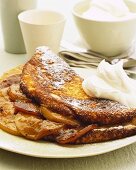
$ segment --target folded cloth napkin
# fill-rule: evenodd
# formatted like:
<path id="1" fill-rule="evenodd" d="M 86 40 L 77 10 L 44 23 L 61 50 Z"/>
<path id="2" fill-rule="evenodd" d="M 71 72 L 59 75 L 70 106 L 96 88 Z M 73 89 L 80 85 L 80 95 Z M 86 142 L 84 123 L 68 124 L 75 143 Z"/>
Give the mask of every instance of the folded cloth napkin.
<path id="1" fill-rule="evenodd" d="M 136 76 L 136 48 L 132 47 L 132 48 L 126 51 L 122 54 L 117 56 L 111 57 L 107 57 L 103 55 L 90 50 L 85 50 L 87 49 L 80 48 L 65 41 L 62 41 L 61 45 L 61 49 L 62 49 L 59 53 L 60 57 L 64 59 L 70 66 L 75 67 L 88 68 L 93 67 L 97 67 L 100 62 L 104 59 L 109 62 L 109 63 L 114 64 L 121 60 L 123 61 L 123 66 L 127 73 L 128 74 L 135 74 Z"/>

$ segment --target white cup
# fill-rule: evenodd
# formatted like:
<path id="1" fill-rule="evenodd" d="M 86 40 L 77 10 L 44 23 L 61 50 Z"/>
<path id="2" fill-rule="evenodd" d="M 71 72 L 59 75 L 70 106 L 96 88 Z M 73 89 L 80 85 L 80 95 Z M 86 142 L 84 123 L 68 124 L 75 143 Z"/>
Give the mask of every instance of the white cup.
<path id="1" fill-rule="evenodd" d="M 20 27 L 17 16 L 18 16 L 19 13 L 25 10 L 32 9 L 36 8 L 37 2 L 37 0 L 0 0 L 0 12 L 1 16 L 2 30 L 4 43 L 4 47 L 7 52 L 14 53 L 24 53 L 26 52 L 24 43 Z"/>
<path id="2" fill-rule="evenodd" d="M 35 49 L 39 46 L 48 46 L 53 52 L 57 53 L 59 50 L 60 43 L 64 29 L 65 19 L 64 15 L 63 15 L 60 13 L 54 11 L 36 10 L 29 10 L 19 14 L 19 16 L 18 16 L 22 32 L 26 49 L 27 53 L 29 58 L 31 58 L 34 53 Z"/>

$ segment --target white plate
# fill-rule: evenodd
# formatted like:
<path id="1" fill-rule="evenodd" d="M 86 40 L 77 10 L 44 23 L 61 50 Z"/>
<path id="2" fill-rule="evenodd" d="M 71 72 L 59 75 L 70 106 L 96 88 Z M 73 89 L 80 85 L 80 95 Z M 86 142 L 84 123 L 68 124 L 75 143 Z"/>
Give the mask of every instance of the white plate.
<path id="1" fill-rule="evenodd" d="M 136 142 L 136 136 L 134 136 L 118 140 L 107 142 L 93 144 L 77 145 L 66 145 L 62 146 L 54 143 L 43 141 L 38 141 L 40 142 L 27 140 L 23 138 L 14 136 L 9 134 L 2 131 L 0 131 L 0 148 L 13 152 L 21 154 L 35 157 L 48 158 L 71 158 L 84 157 L 97 155 L 105 153 L 118 149 Z"/>
<path id="2" fill-rule="evenodd" d="M 15 152 L 21 154 L 27 155 L 35 157 L 50 158 L 69 158 L 84 157 L 97 155 L 105 153 L 118 149 L 136 142 L 136 135 L 134 136 L 118 140 L 107 142 L 93 144 L 77 145 L 66 145 L 62 146 L 54 143 L 43 141 L 39 141 L 39 142 L 27 140 L 21 137 L 17 137 L 4 132 L 0 130 L 0 148 L 13 152 Z M 82 76 L 86 77 L 91 74 L 93 70 L 81 69 L 76 69 L 77 72 Z"/>

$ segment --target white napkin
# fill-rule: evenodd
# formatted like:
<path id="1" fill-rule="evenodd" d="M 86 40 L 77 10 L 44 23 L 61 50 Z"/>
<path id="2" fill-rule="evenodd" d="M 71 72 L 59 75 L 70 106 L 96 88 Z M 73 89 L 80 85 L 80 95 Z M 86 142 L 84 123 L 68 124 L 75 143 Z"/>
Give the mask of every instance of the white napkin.
<path id="1" fill-rule="evenodd" d="M 70 66 L 75 67 L 80 67 L 84 68 L 97 67 L 100 62 L 104 59 L 109 62 L 109 63 L 114 64 L 121 60 L 123 61 L 123 66 L 127 73 L 130 74 L 135 74 L 136 76 L 136 46 L 135 48 L 133 47 L 130 49 L 126 51 L 122 54 L 117 56 L 111 57 L 107 57 L 103 55 L 90 50 L 85 50 L 87 49 L 80 48 L 68 42 L 64 41 L 62 41 L 61 46 L 62 50 L 59 53 L 60 57 L 64 59 Z"/>

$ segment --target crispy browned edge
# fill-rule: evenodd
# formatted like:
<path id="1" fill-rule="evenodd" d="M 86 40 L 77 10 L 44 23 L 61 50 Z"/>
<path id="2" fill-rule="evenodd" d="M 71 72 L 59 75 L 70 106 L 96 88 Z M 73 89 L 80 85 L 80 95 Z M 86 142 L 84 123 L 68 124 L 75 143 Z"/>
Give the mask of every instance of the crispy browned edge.
<path id="1" fill-rule="evenodd" d="M 78 144 L 84 144 L 93 143 L 104 142 L 112 140 L 120 139 L 134 135 L 136 135 L 136 126 L 132 124 L 129 124 L 125 125 L 119 125 L 111 127 L 106 127 L 100 128 L 102 127 L 94 129 L 83 136 L 81 138 L 77 139 L 75 143 Z"/>

